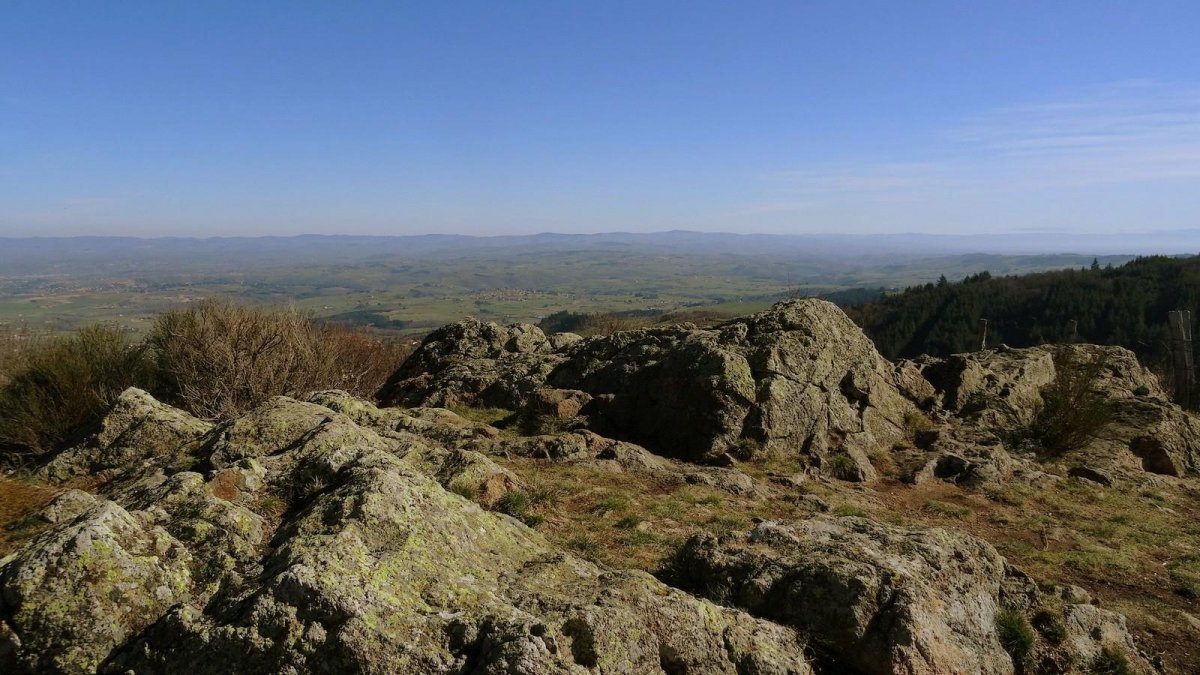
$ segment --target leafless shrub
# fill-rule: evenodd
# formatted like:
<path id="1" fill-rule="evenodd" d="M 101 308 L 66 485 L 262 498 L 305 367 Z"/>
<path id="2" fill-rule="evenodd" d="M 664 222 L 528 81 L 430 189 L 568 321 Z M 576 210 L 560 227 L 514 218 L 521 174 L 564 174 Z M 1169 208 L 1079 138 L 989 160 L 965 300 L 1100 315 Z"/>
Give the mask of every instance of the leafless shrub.
<path id="1" fill-rule="evenodd" d="M 216 419 L 237 415 L 276 395 L 293 395 L 319 389 L 338 388 L 369 398 L 407 355 L 408 348 L 399 344 L 387 343 L 363 331 L 315 323 L 308 316 L 293 309 L 265 309 L 245 307 L 221 301 L 207 301 L 190 308 L 166 313 L 158 318 L 146 340 L 159 380 L 156 388 L 172 402 L 203 418 Z"/>

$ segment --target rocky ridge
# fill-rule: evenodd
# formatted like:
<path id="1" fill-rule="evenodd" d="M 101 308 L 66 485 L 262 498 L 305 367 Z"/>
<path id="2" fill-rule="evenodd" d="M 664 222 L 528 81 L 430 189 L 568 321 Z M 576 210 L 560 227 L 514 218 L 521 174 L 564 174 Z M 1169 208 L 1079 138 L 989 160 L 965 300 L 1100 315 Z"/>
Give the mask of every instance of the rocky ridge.
<path id="1" fill-rule="evenodd" d="M 1007 443 L 1003 432 L 1036 407 L 1041 388 L 1054 379 L 1053 348 L 1009 350 L 890 364 L 832 304 L 806 299 L 706 330 L 691 326 L 633 331 L 600 337 L 546 336 L 534 327 L 461 322 L 433 333 L 380 394 L 387 408 L 334 391 L 271 400 L 245 415 L 211 426 L 133 389 L 124 393 L 94 434 L 41 469 L 43 479 L 61 482 L 86 474 L 99 482 L 95 491 L 66 490 L 36 516 L 45 531 L 0 561 L 0 672 L 93 672 L 766 673 L 1084 672 L 1104 658 L 1147 673 L 1154 669 L 1118 614 L 1096 606 L 1083 588 L 1039 586 L 983 540 L 955 530 L 885 524 L 852 515 L 818 515 L 794 521 L 761 520 L 749 531 L 691 537 L 656 576 L 594 563 L 497 509 L 524 481 L 508 464 L 518 458 L 772 499 L 790 498 L 797 480 L 866 483 L 880 479 L 881 456 L 902 466 L 905 480 L 990 483 L 1060 481 Z M 1193 418 L 1170 404 L 1156 382 L 1122 349 L 1078 346 L 1109 353 L 1103 389 L 1118 405 L 1119 423 L 1066 460 L 1120 480 L 1195 474 L 1199 435 Z M 782 456 L 801 460 L 802 474 L 764 482 L 743 470 L 744 460 Z M 499 406 L 513 411 L 509 429 L 471 421 L 441 406 Z M 1039 636 L 1036 649 L 1013 648 L 1013 622 Z"/>

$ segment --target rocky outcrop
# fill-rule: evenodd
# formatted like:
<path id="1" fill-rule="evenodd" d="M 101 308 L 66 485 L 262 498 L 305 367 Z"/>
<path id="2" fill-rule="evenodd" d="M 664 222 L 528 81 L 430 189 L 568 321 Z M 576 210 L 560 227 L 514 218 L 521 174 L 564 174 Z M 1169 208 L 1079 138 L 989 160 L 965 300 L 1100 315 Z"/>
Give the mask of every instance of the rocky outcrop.
<path id="1" fill-rule="evenodd" d="M 392 405 L 452 407 L 458 405 L 476 405 L 514 409 L 522 406 L 562 359 L 554 347 L 570 341 L 551 342 L 538 327 L 522 324 L 507 326 L 469 319 L 435 330 L 380 390 L 379 398 Z"/>
<path id="2" fill-rule="evenodd" d="M 818 517 L 811 520 L 785 524 L 765 522 L 744 536 L 699 535 L 690 540 L 673 559 L 670 577 L 675 584 L 714 600 L 801 630 L 829 663 L 873 674 L 910 673 L 1013 673 L 1016 665 L 1004 648 L 997 617 L 1005 610 L 1034 614 L 1055 611 L 1070 638 L 1047 647 L 1043 662 L 1090 664 L 1104 647 L 1118 650 L 1134 664 L 1148 667 L 1133 645 L 1120 616 L 1089 605 L 1069 604 L 1062 610 L 1052 598 L 1046 598 L 1021 574 L 1011 570 L 992 546 L 974 537 L 938 528 L 896 528 L 860 518 Z"/>
<path id="3" fill-rule="evenodd" d="M 637 330 L 575 341 L 556 347 L 534 327 L 485 325 L 471 319 L 442 329 L 431 335 L 380 394 L 385 403 L 409 405 L 454 403 L 519 409 L 530 405 L 538 392 L 538 406 L 561 401 L 583 401 L 580 411 L 592 431 L 640 444 L 664 456 L 703 462 L 758 453 L 806 457 L 839 477 L 866 481 L 876 474 L 866 455 L 903 439 L 905 418 L 917 409 L 899 390 L 893 366 L 881 357 L 863 334 L 835 305 L 811 298 L 780 303 L 769 310 L 707 330 L 686 326 Z M 546 387 L 580 393 L 554 398 L 544 394 Z"/>
<path id="4" fill-rule="evenodd" d="M 954 530 L 884 525 L 862 518 L 821 515 L 785 523 L 762 519 L 846 512 L 885 493 L 835 480 L 870 481 L 879 467 L 913 484 L 936 479 L 974 488 L 1017 479 L 1042 487 L 1073 477 L 1117 490 L 1132 470 L 1181 476 L 1200 468 L 1200 429 L 1193 417 L 1170 404 L 1152 377 L 1123 349 L 1083 346 L 994 351 L 890 364 L 836 307 L 818 300 L 797 300 L 705 330 L 685 325 L 586 338 L 468 320 L 433 333 L 383 390 L 392 407 L 381 408 L 336 390 L 272 399 L 248 413 L 213 426 L 129 389 L 91 436 L 41 469 L 46 479 L 91 478 L 97 494 L 68 489 L 28 521 L 41 532 L 0 562 L 0 672 L 219 673 L 233 672 L 594 673 L 810 673 L 809 658 L 830 673 L 1052 673 L 1115 659 L 1148 670 L 1120 615 L 1097 606 L 1082 588 L 1040 588 L 982 540 Z M 518 519 L 494 511 L 542 481 L 530 468 L 579 475 L 603 470 L 606 483 L 637 482 L 683 503 L 692 484 L 725 491 L 696 502 L 712 513 L 714 531 L 728 532 L 724 507 L 757 524 L 748 534 L 693 536 L 661 576 L 608 568 L 559 548 Z M 1106 363 L 1096 385 L 1116 411 L 1104 433 L 1051 469 L 1011 442 L 1011 431 L 1033 421 L 1063 352 Z M 490 426 L 441 406 L 500 406 L 512 412 Z M 632 510 L 607 522 L 626 536 L 660 537 Z M 1011 631 L 1032 630 L 1032 651 L 1019 654 Z M 697 529 L 672 517 L 670 534 L 681 539 Z M 564 518 L 548 507 L 546 528 Z"/>
<path id="5" fill-rule="evenodd" d="M 120 395 L 95 432 L 83 443 L 59 454 L 40 471 L 41 475 L 50 480 L 63 481 L 83 476 L 94 477 L 130 472 L 151 464 L 160 465 L 186 460 L 178 455 L 177 450 L 187 442 L 200 437 L 210 429 L 211 425 L 177 409 L 159 402 L 140 389 L 130 388 Z"/>
<path id="6" fill-rule="evenodd" d="M 952 356 L 944 359 L 926 357 L 902 364 L 901 369 L 909 373 L 908 391 L 920 391 L 919 385 L 911 383 L 911 371 L 918 371 L 934 390 L 933 408 L 950 417 L 959 437 L 970 435 L 1015 438 L 1018 432 L 1034 423 L 1043 402 L 1042 391 L 1056 381 L 1063 363 L 1103 363 L 1092 386 L 1108 403 L 1112 411 L 1112 421 L 1083 446 L 1075 448 L 1074 459 L 1102 465 L 1105 471 L 1142 470 L 1154 473 L 1179 476 L 1200 471 L 1200 423 L 1169 400 L 1155 376 L 1139 364 L 1133 352 L 1119 347 L 1091 345 L 1051 345 L 1022 349 L 1002 348 Z"/>
<path id="7" fill-rule="evenodd" d="M 208 468 L 208 475 L 174 469 L 170 463 L 133 481 L 112 481 L 100 497 L 68 491 L 42 513 L 51 528 L 0 564 L 0 670 L 7 672 L 339 672 L 514 673 L 583 672 L 809 673 L 803 644 L 794 630 L 698 599 L 639 572 L 608 570 L 559 550 L 516 519 L 487 511 L 450 490 L 464 480 L 488 482 L 506 473 L 480 453 L 426 443 L 420 448 L 381 435 L 324 406 L 280 398 L 165 453 L 191 453 L 191 464 Z"/>

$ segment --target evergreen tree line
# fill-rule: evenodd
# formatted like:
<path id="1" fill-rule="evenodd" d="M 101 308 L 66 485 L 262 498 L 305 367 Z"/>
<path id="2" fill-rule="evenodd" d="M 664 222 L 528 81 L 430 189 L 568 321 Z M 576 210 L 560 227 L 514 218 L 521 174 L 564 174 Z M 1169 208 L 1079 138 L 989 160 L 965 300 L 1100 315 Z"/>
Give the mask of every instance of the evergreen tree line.
<path id="1" fill-rule="evenodd" d="M 1016 276 L 994 277 L 986 271 L 952 283 L 943 276 L 938 282 L 915 287 L 865 303 L 845 307 L 848 314 L 864 329 L 884 355 L 891 359 L 928 354 L 941 356 L 980 349 L 981 341 L 980 319 L 988 320 L 988 346 L 1003 344 L 1018 347 L 1074 341 L 1123 346 L 1135 351 L 1143 363 L 1163 372 L 1169 372 L 1170 357 L 1168 311 L 1184 308 L 1196 312 L 1200 298 L 1200 256 L 1184 257 L 1151 256 L 1138 258 L 1119 267 L 1094 265 L 1085 269 L 1073 269 Z"/>

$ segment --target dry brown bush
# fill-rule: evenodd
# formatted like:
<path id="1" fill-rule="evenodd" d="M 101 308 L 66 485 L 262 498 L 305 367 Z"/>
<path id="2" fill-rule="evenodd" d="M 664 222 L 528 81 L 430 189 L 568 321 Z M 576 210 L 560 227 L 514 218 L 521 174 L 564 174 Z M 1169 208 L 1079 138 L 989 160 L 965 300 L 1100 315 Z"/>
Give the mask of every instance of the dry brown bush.
<path id="1" fill-rule="evenodd" d="M 407 346 L 385 342 L 364 331 L 315 323 L 306 315 L 293 309 L 264 309 L 241 306 L 222 301 L 206 301 L 190 308 L 168 312 L 159 317 L 146 339 L 158 379 L 156 389 L 170 401 L 203 418 L 216 419 L 237 415 L 276 395 L 293 395 L 320 389 L 338 388 L 363 397 L 371 397 L 408 354 Z"/>
<path id="2" fill-rule="evenodd" d="M 31 329 L 26 325 L 12 326 L 3 324 L 0 328 L 0 386 L 8 381 L 12 373 L 25 366 L 28 362 L 31 355 L 44 345 L 50 336 Z"/>
<path id="3" fill-rule="evenodd" d="M 130 344 L 121 328 L 106 324 L 95 324 L 70 335 L 53 338 L 20 339 L 6 358 L 6 373 L 0 381 L 0 459 L 10 462 L 52 451 L 71 438 L 74 433 L 104 411 L 125 388 L 145 382 L 148 376 L 141 346 Z"/>

